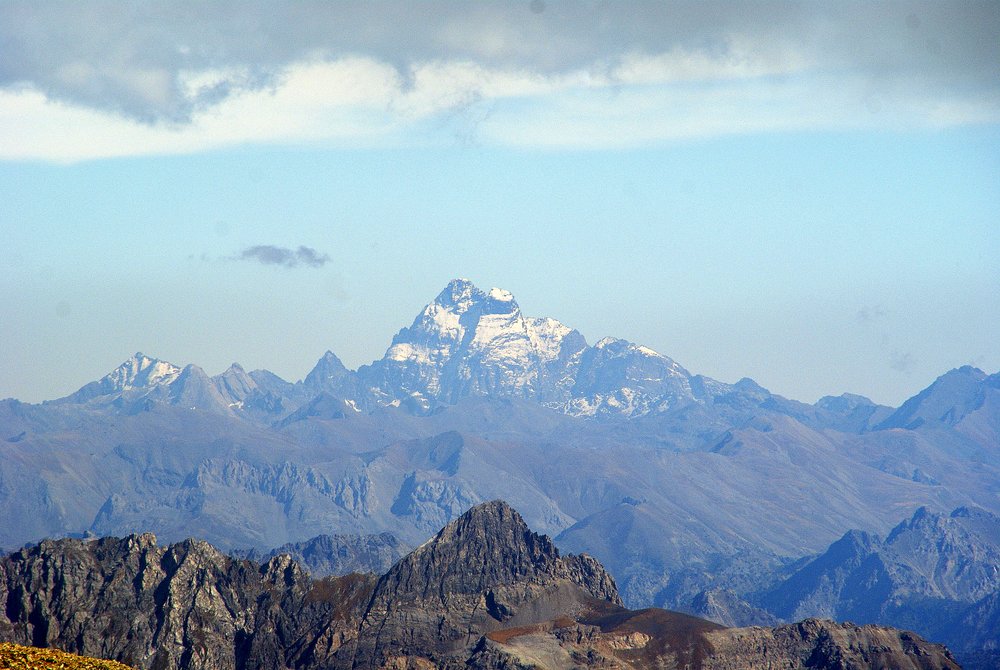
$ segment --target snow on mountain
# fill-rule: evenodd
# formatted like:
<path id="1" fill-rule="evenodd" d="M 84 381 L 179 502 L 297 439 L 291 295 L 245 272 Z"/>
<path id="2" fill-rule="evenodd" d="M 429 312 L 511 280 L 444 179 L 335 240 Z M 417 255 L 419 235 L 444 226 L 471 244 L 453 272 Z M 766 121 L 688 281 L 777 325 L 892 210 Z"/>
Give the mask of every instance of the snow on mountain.
<path id="1" fill-rule="evenodd" d="M 182 368 L 165 361 L 137 353 L 103 378 L 89 384 L 57 402 L 85 403 L 94 402 L 103 405 L 113 405 L 127 411 L 135 411 L 152 401 L 228 415 L 247 409 L 266 415 L 280 411 L 282 405 L 280 397 L 267 389 L 261 389 L 252 374 L 269 376 L 280 382 L 278 378 L 265 371 L 246 372 L 238 363 L 234 363 L 223 373 L 210 378 L 199 366 L 189 365 Z"/>
<path id="2" fill-rule="evenodd" d="M 578 332 L 553 319 L 525 317 L 509 291 L 495 288 L 486 293 L 464 279 L 456 279 L 449 283 L 437 297 L 421 311 L 409 328 L 402 329 L 394 338 L 383 359 L 360 369 L 357 373 L 382 405 L 416 395 L 448 403 L 469 395 L 495 395 L 547 400 L 566 384 L 561 373 L 575 355 L 587 345 Z"/>
<path id="3" fill-rule="evenodd" d="M 574 416 L 633 417 L 670 409 L 689 401 L 711 403 L 714 396 L 705 396 L 706 379 L 699 379 L 692 391 L 692 377 L 680 364 L 644 346 L 609 337 L 590 347 L 581 333 L 550 317 L 525 317 L 511 292 L 497 287 L 484 292 L 467 279 L 454 279 L 416 317 L 411 325 L 397 332 L 383 358 L 354 372 L 347 369 L 336 355 L 328 350 L 302 382 L 290 384 L 265 371 L 247 372 L 235 362 L 227 371 L 210 378 L 199 368 L 188 370 L 138 353 L 106 376 L 62 400 L 72 402 L 86 402 L 103 397 L 106 403 L 123 397 L 126 406 L 141 398 L 229 414 L 249 411 L 260 420 L 272 421 L 306 403 L 320 393 L 328 393 L 370 411 L 381 406 L 401 406 L 419 415 L 474 395 L 531 400 Z M 719 385 L 719 393 L 731 391 L 729 385 Z"/>
<path id="4" fill-rule="evenodd" d="M 583 354 L 571 399 L 566 408 L 567 413 L 584 416 L 609 415 L 636 416 L 670 408 L 680 401 L 692 400 L 691 375 L 673 360 L 647 347 L 612 337 L 605 337 Z"/>
<path id="5" fill-rule="evenodd" d="M 259 420 L 272 422 L 324 392 L 367 410 L 398 405 L 420 415 L 471 396 L 515 398 L 534 401 L 572 415 L 598 417 L 634 417 L 671 410 L 692 402 L 707 405 L 725 401 L 736 392 L 742 402 L 757 405 L 771 395 L 761 388 L 759 393 L 693 376 L 675 361 L 645 346 L 608 336 L 590 347 L 581 333 L 553 318 L 525 316 L 511 292 L 497 287 L 484 292 L 467 279 L 454 279 L 418 314 L 411 325 L 397 333 L 382 358 L 353 372 L 328 350 L 302 382 L 290 384 L 265 371 L 247 372 L 237 364 L 209 379 L 200 368 L 183 374 L 179 367 L 138 353 L 100 381 L 89 384 L 63 401 L 87 402 L 106 395 L 110 401 L 125 395 L 125 405 L 142 398 L 227 413 L 249 412 Z"/>
<path id="6" fill-rule="evenodd" d="M 172 382 L 179 376 L 181 369 L 171 363 L 147 356 L 139 351 L 112 371 L 99 380 L 89 383 L 74 393 L 62 399 L 62 401 L 80 403 L 102 396 L 118 394 L 136 389 L 147 389 Z"/>
<path id="7" fill-rule="evenodd" d="M 144 388 L 173 381 L 180 373 L 181 369 L 170 363 L 145 356 L 141 352 L 137 352 L 134 356 L 110 373 L 106 378 L 113 386 L 114 390 L 128 390 L 134 388 Z"/>

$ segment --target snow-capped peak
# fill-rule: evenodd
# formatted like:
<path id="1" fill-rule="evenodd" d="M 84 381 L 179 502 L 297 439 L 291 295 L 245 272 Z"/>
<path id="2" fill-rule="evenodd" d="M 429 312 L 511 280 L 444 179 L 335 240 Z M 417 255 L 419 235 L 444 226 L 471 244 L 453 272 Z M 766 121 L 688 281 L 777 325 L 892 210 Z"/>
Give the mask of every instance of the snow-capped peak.
<path id="1" fill-rule="evenodd" d="M 122 391 L 137 388 L 144 388 L 171 382 L 178 376 L 181 371 L 178 367 L 168 362 L 149 357 L 138 351 L 134 356 L 124 362 L 103 379 L 104 385 L 115 391 Z"/>
<path id="2" fill-rule="evenodd" d="M 606 336 L 598 341 L 593 345 L 595 349 L 603 349 L 607 348 L 616 344 L 626 342 L 623 340 L 610 336 Z"/>
<path id="3" fill-rule="evenodd" d="M 461 314 L 467 311 L 475 304 L 486 298 L 486 294 L 479 289 L 468 279 L 461 278 L 453 280 L 441 291 L 432 304 L 436 304 L 456 313 Z"/>
<path id="4" fill-rule="evenodd" d="M 648 347 L 625 340 L 608 336 L 601 339 L 594 346 L 595 349 L 605 349 L 612 350 L 616 352 L 633 352 L 648 357 L 662 358 L 666 359 L 667 357 Z"/>
<path id="5" fill-rule="evenodd" d="M 450 282 L 434 301 L 424 308 L 410 327 L 402 330 L 396 335 L 383 360 L 392 377 L 402 381 L 402 387 L 391 392 L 418 390 L 429 396 L 448 397 L 470 391 L 488 393 L 495 391 L 505 394 L 532 396 L 549 373 L 542 367 L 560 357 L 562 339 L 575 332 L 553 319 L 525 318 L 511 292 L 495 287 L 484 293 L 467 279 L 457 279 Z M 376 381 L 377 387 L 390 388 L 386 381 Z"/>

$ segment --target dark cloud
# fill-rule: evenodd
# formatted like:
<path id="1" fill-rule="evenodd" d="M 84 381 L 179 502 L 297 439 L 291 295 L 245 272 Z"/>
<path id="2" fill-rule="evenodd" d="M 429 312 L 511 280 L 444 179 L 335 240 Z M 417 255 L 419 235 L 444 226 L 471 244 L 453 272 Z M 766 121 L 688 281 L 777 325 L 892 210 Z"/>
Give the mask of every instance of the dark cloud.
<path id="1" fill-rule="evenodd" d="M 858 310 L 856 317 L 859 322 L 864 323 L 869 323 L 880 320 L 887 316 L 888 314 L 887 310 L 882 305 L 875 305 L 870 307 L 866 306 Z"/>
<path id="2" fill-rule="evenodd" d="M 910 353 L 906 352 L 901 353 L 897 351 L 892 354 L 890 361 L 890 367 L 896 371 L 908 374 L 914 368 L 916 361 Z"/>
<path id="3" fill-rule="evenodd" d="M 0 4 L 0 87 L 32 86 L 54 98 L 119 112 L 135 119 L 183 123 L 196 110 L 215 104 L 237 91 L 273 86 L 290 63 L 307 58 L 335 58 L 348 55 L 369 56 L 394 65 L 405 79 L 413 62 L 457 60 L 550 73 L 580 70 L 603 71 L 628 54 L 660 54 L 679 47 L 726 59 L 734 55 L 734 45 L 751 45 L 762 57 L 780 59 L 792 51 L 805 58 L 819 71 L 853 72 L 868 81 L 874 99 L 900 88 L 980 94 L 1000 99 L 1000 3 L 992 2 L 759 2 L 744 4 L 723 0 L 624 3 L 574 0 L 469 3 L 465 0 L 430 0 L 421 3 L 338 0 L 204 2 L 191 0 L 153 2 L 8 0 Z M 186 85 L 186 73 L 221 71 L 220 76 L 197 86 Z"/>
<path id="4" fill-rule="evenodd" d="M 244 250 L 234 259 L 239 260 L 253 261 L 266 265 L 276 265 L 291 268 L 302 266 L 321 267 L 330 261 L 330 257 L 326 254 L 321 254 L 314 249 L 304 246 L 300 246 L 294 250 L 287 248 L 270 245 L 255 245 Z"/>

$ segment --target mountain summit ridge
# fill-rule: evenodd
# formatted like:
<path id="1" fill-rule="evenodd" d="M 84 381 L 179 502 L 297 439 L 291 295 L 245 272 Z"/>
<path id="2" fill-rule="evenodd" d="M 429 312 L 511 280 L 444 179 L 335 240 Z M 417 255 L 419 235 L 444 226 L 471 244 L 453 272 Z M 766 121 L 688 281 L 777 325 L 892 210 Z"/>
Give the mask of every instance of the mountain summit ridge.
<path id="1" fill-rule="evenodd" d="M 483 290 L 466 278 L 452 279 L 416 316 L 411 324 L 397 331 L 381 358 L 351 371 L 333 353 L 327 350 L 302 381 L 291 384 L 262 369 L 246 373 L 237 363 L 215 377 L 137 353 L 100 380 L 53 402 L 110 404 L 113 400 L 131 412 L 140 399 L 177 403 L 212 412 L 250 417 L 266 423 L 277 423 L 323 391 L 368 413 L 386 407 L 402 407 L 414 414 L 428 414 L 471 397 L 512 398 L 531 401 L 572 416 L 605 419 L 631 419 L 691 408 L 711 414 L 758 408 L 774 410 L 821 429 L 830 428 L 853 433 L 930 425 L 955 425 L 984 404 L 983 385 L 1000 389 L 1000 373 L 991 376 L 969 365 L 950 371 L 897 409 L 880 406 L 860 395 L 826 396 L 812 406 L 775 396 L 748 378 L 732 384 L 693 374 L 671 358 L 641 344 L 606 335 L 591 346 L 580 332 L 551 317 L 526 317 L 512 293 L 499 287 Z M 973 420 L 960 429 L 976 438 L 1000 437 L 991 424 Z M 174 388 L 195 381 L 198 390 Z"/>
<path id="2" fill-rule="evenodd" d="M 680 402 L 701 402 L 692 389 L 692 375 L 675 361 L 643 345 L 605 336 L 591 347 L 580 332 L 551 317 L 526 317 L 511 292 L 501 288 L 481 289 L 467 279 L 454 279 L 418 313 L 411 325 L 397 332 L 382 358 L 351 371 L 328 350 L 303 380 L 279 390 L 281 380 L 263 370 L 247 373 L 237 364 L 203 384 L 199 397 L 211 399 L 198 408 L 229 413 L 242 409 L 255 393 L 282 391 L 298 406 L 322 391 L 355 403 L 366 410 L 401 405 L 424 412 L 474 396 L 522 398 L 571 415 L 596 417 L 639 416 L 676 406 Z M 165 394 L 160 391 L 199 372 L 137 354 L 107 376 L 58 401 L 79 403 L 125 396 L 130 400 L 147 395 L 158 401 L 182 396 L 177 388 Z M 733 387 L 704 378 L 699 386 L 729 392 Z M 267 389 L 258 389 L 258 381 L 267 378 Z"/>
<path id="3" fill-rule="evenodd" d="M 495 395 L 544 400 L 552 399 L 551 378 L 573 364 L 575 355 L 587 345 L 584 338 L 576 331 L 553 319 L 524 317 L 512 293 L 495 287 L 486 293 L 467 280 L 455 279 L 419 313 L 412 324 L 397 333 L 382 359 L 357 370 L 363 387 L 372 389 L 379 404 L 390 404 L 414 393 L 431 401 L 451 404 L 468 395 Z"/>

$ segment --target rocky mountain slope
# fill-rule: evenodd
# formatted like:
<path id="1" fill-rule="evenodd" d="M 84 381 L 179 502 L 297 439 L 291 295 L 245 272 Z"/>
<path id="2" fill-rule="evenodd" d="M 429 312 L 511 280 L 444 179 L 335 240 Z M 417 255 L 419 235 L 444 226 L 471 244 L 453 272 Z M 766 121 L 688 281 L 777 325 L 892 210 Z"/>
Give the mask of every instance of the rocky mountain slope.
<path id="1" fill-rule="evenodd" d="M 339 576 L 356 572 L 382 574 L 403 557 L 406 547 L 392 533 L 360 535 L 320 535 L 301 542 L 288 543 L 267 551 L 252 550 L 245 552 L 233 552 L 237 556 L 258 562 L 264 562 L 278 555 L 287 554 L 314 577 Z"/>
<path id="2" fill-rule="evenodd" d="M 786 620 L 819 616 L 918 629 L 934 639 L 945 641 L 961 657 L 992 648 L 994 654 L 979 654 L 1000 663 L 997 600 L 1000 588 L 1000 517 L 979 509 L 962 507 L 946 515 L 921 508 L 909 519 L 899 524 L 885 538 L 853 530 L 768 591 L 751 597 L 755 604 Z"/>
<path id="3" fill-rule="evenodd" d="M 225 556 L 209 545 L 195 540 L 160 548 L 150 534 L 119 539 L 48 541 L 0 560 L 0 640 L 40 646 L 58 646 L 74 652 L 119 660 L 142 669 L 413 668 L 460 667 L 496 668 L 728 668 L 761 667 L 957 669 L 946 649 L 899 630 L 811 621 L 777 628 L 726 629 L 703 620 L 662 610 L 629 611 L 621 607 L 614 581 L 598 562 L 587 556 L 562 556 L 549 538 L 533 533 L 508 504 L 496 500 L 470 509 L 378 579 L 358 575 L 312 580 L 285 554 L 262 565 Z"/>
<path id="4" fill-rule="evenodd" d="M 42 649 L 8 643 L 0 643 L 0 668 L 7 670 L 132 670 L 129 666 L 113 661 L 91 658 L 70 654 L 54 649 Z"/>

